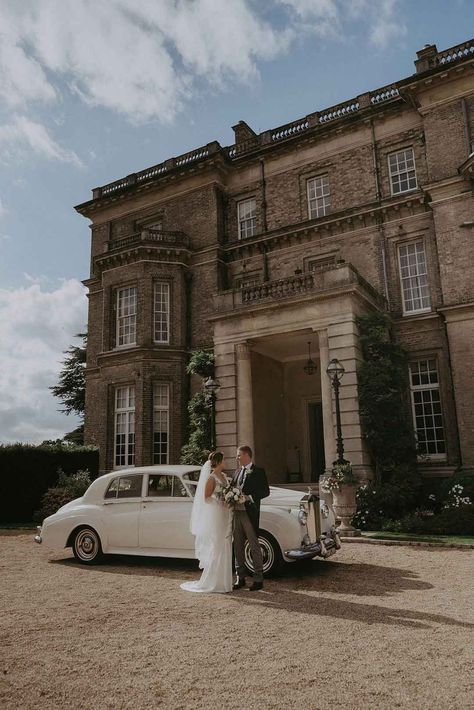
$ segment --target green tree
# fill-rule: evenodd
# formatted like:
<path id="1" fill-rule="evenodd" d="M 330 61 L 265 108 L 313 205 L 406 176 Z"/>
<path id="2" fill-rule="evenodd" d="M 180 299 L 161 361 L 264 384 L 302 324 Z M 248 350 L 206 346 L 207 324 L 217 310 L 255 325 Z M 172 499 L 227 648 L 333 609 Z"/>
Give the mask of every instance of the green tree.
<path id="1" fill-rule="evenodd" d="M 58 384 L 50 387 L 53 395 L 59 399 L 65 407 L 59 410 L 67 415 L 73 413 L 79 416 L 83 421 L 85 406 L 85 376 L 87 333 L 78 333 L 74 337 L 81 339 L 81 345 L 71 345 L 64 353 L 66 356 L 63 361 L 58 380 Z M 84 428 L 82 423 L 79 427 L 65 435 L 65 441 L 82 445 Z"/>

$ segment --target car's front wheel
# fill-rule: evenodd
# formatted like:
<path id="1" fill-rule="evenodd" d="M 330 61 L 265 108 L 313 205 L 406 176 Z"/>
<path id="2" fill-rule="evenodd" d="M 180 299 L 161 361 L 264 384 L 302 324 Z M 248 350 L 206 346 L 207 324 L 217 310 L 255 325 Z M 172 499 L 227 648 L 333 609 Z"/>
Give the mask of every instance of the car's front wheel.
<path id="1" fill-rule="evenodd" d="M 103 556 L 100 538 L 96 531 L 92 528 L 88 527 L 83 527 L 76 532 L 72 544 L 73 553 L 77 560 L 84 564 L 95 564 L 99 562 Z"/>
<path id="2" fill-rule="evenodd" d="M 267 532 L 260 530 L 258 539 L 262 553 L 263 561 L 263 571 L 264 575 L 275 575 L 282 571 L 284 563 L 280 547 L 274 537 Z M 245 565 L 251 574 L 254 570 L 249 542 L 245 541 Z"/>

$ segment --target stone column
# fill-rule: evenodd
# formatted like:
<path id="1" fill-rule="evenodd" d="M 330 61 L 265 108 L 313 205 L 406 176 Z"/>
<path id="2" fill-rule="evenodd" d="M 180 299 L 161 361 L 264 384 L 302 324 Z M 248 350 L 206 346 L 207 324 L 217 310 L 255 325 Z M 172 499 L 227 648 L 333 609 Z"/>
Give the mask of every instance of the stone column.
<path id="1" fill-rule="evenodd" d="M 329 351 L 327 330 L 318 331 L 319 345 L 320 367 L 322 406 L 325 459 L 325 467 L 326 471 L 331 470 L 333 461 L 336 459 L 335 438 L 335 432 L 333 424 L 332 399 L 331 383 L 326 372 L 327 366 L 329 362 Z"/>
<path id="2" fill-rule="evenodd" d="M 237 403 L 238 425 L 238 445 L 246 444 L 254 449 L 254 433 L 253 410 L 252 386 L 251 363 L 251 350 L 246 342 L 236 344 L 235 348 L 236 354 L 237 376 Z"/>

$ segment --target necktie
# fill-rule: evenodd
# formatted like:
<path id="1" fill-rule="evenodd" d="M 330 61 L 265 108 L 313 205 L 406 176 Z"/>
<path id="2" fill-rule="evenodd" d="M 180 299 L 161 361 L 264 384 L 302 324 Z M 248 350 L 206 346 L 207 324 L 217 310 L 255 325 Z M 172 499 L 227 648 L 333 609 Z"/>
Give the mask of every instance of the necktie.
<path id="1" fill-rule="evenodd" d="M 239 474 L 238 481 L 238 486 L 240 486 L 242 485 L 245 472 L 245 467 L 242 467 L 242 468 Z"/>

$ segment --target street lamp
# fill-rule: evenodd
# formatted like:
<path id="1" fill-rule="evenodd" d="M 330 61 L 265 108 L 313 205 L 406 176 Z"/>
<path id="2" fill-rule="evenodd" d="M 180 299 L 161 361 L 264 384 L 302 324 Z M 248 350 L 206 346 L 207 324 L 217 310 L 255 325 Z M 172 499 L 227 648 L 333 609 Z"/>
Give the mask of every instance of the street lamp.
<path id="1" fill-rule="evenodd" d="M 342 435 L 340 409 L 339 394 L 340 382 L 345 371 L 343 365 L 334 357 L 329 363 L 326 370 L 328 376 L 334 389 L 336 410 L 336 430 L 337 434 L 336 438 L 337 446 L 337 464 L 342 464 L 347 463 L 344 458 L 344 447 Z"/>
<path id="2" fill-rule="evenodd" d="M 211 451 L 215 451 L 216 446 L 215 423 L 215 406 L 217 393 L 220 388 L 220 383 L 212 377 L 210 376 L 204 384 L 204 388 L 207 396 L 207 400 L 210 405 L 211 417 Z"/>

